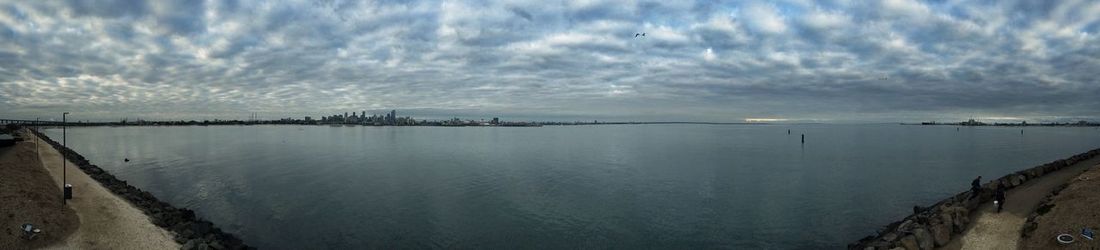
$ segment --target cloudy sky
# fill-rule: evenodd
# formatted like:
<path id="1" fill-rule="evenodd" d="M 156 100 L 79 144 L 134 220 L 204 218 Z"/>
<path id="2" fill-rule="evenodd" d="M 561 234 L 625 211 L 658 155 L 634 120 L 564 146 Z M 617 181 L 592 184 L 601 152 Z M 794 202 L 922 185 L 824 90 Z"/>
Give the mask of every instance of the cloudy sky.
<path id="1" fill-rule="evenodd" d="M 463 117 L 476 119 L 498 116 L 505 120 L 742 121 L 749 119 L 831 122 L 879 122 L 965 119 L 972 117 L 993 121 L 1081 119 L 1100 119 L 1100 1 L 925 1 L 897 0 L 871 1 L 568 1 L 524 0 L 492 1 L 117 1 L 106 0 L 36 1 L 0 0 L 0 117 L 32 119 L 70 111 L 77 120 L 246 118 L 253 111 L 266 118 L 398 109 L 400 114 L 423 118 Z"/>

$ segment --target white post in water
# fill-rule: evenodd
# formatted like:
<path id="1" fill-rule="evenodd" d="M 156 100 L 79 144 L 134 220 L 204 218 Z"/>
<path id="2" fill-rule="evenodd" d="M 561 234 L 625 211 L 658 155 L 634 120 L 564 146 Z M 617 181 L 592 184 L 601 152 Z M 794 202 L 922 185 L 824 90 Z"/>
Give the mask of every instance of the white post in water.
<path id="1" fill-rule="evenodd" d="M 67 150 L 64 150 L 64 148 L 67 148 L 67 136 L 66 132 L 67 124 L 67 117 L 66 117 L 69 112 L 63 112 L 63 125 L 62 123 L 63 130 L 63 148 L 61 154 L 63 165 L 62 170 L 63 168 L 63 200 L 63 204 L 67 203 L 65 195 L 65 185 L 67 184 L 67 180 L 66 169 L 67 161 L 65 156 L 67 155 Z"/>

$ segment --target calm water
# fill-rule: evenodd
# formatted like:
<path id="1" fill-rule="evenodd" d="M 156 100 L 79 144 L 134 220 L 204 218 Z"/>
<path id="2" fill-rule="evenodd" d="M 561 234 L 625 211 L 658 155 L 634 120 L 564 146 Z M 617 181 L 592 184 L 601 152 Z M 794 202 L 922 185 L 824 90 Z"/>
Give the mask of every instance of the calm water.
<path id="1" fill-rule="evenodd" d="M 961 128 L 940 126 L 858 125 L 611 125 L 528 128 L 500 128 L 269 126 L 154 127 L 101 127 L 68 129 L 68 144 L 99 166 L 177 206 L 185 206 L 258 247 L 272 249 L 335 248 L 791 248 L 839 248 L 910 212 L 914 204 L 926 205 L 967 188 L 970 180 L 979 174 L 991 179 L 1017 170 L 1100 147 L 1100 130 L 1093 128 L 1026 128 L 1022 135 L 1019 128 Z M 50 137 L 60 140 L 60 130 L 50 130 Z M 801 133 L 806 133 L 806 145 L 798 143 Z"/>

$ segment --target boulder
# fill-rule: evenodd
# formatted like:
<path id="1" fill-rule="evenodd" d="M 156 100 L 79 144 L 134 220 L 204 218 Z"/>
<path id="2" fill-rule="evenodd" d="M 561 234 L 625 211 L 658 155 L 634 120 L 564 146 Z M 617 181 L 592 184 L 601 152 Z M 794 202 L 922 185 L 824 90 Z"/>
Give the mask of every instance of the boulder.
<path id="1" fill-rule="evenodd" d="M 953 208 L 952 221 L 952 227 L 954 232 L 959 233 L 963 232 L 966 228 L 967 224 L 969 223 L 968 210 L 958 207 Z"/>
<path id="2" fill-rule="evenodd" d="M 901 247 L 902 247 L 908 250 L 919 250 L 919 246 L 917 242 L 916 237 L 912 235 L 907 235 L 903 237 L 902 237 L 899 243 Z"/>
<path id="3" fill-rule="evenodd" d="M 198 235 L 205 235 L 211 231 L 212 225 L 210 222 L 205 221 L 201 221 L 201 222 L 192 223 L 190 229 Z"/>
<path id="4" fill-rule="evenodd" d="M 900 224 L 896 229 L 897 231 L 904 232 L 909 232 L 912 230 L 910 230 L 913 223 L 913 221 L 911 220 L 906 220 Z"/>
<path id="5" fill-rule="evenodd" d="M 196 236 L 194 232 L 193 231 L 189 229 L 185 229 L 179 234 L 182 236 L 186 238 L 193 238 Z"/>
<path id="6" fill-rule="evenodd" d="M 209 245 L 211 249 L 218 250 L 222 250 L 227 248 L 223 246 L 223 245 L 218 242 L 214 241 L 216 242 L 211 242 Z"/>
<path id="7" fill-rule="evenodd" d="M 956 213 L 952 210 L 945 210 L 940 213 L 940 223 L 945 225 L 949 230 L 952 226 L 954 222 L 953 214 Z"/>
<path id="8" fill-rule="evenodd" d="M 174 231 L 178 233 L 181 233 L 190 228 L 191 224 L 191 222 L 183 220 L 181 220 L 176 223 L 172 224 L 172 231 Z"/>
<path id="9" fill-rule="evenodd" d="M 951 238 L 952 228 L 946 224 L 936 224 L 931 227 L 931 233 L 933 237 L 934 242 L 936 247 L 941 247 L 945 245 L 949 242 Z"/>
<path id="10" fill-rule="evenodd" d="M 914 230 L 914 235 L 918 244 L 919 249 L 924 250 L 929 250 L 933 249 L 934 245 L 934 240 L 932 234 L 926 229 L 922 227 L 919 227 Z"/>
<path id="11" fill-rule="evenodd" d="M 897 239 L 897 234 L 893 232 L 891 232 L 884 234 L 881 238 L 882 240 L 887 241 L 893 241 Z"/>
<path id="12" fill-rule="evenodd" d="M 198 244 L 198 240 L 192 239 L 187 241 L 183 244 L 180 249 L 186 250 L 190 250 L 197 249 Z"/>

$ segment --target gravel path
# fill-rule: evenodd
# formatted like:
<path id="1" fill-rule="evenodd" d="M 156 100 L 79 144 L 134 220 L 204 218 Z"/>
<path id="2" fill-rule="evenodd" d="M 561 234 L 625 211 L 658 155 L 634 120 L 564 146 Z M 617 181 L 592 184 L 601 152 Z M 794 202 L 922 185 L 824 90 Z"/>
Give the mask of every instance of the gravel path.
<path id="1" fill-rule="evenodd" d="M 59 249 L 179 249 L 180 245 L 173 240 L 173 234 L 153 224 L 145 214 L 125 200 L 115 195 L 84 173 L 71 162 L 67 162 L 67 181 L 73 185 L 73 198 L 66 203 L 79 215 L 80 227 L 61 244 L 48 247 Z M 60 187 L 62 172 L 61 168 L 62 164 L 60 154 L 47 143 L 43 142 L 38 145 L 43 163 L 52 176 L 56 184 Z"/>
<path id="2" fill-rule="evenodd" d="M 1020 233 L 1028 215 L 1033 212 L 1042 199 L 1060 185 L 1065 183 L 1084 172 L 1090 167 L 1100 163 L 1100 157 L 1096 157 L 1044 176 L 1036 180 L 1029 180 L 1024 184 L 1008 191 L 1005 205 L 1002 212 L 998 213 L 992 203 L 984 204 L 978 208 L 978 212 L 972 216 L 973 220 L 961 237 L 956 237 L 941 249 L 1018 249 L 1020 238 Z"/>

